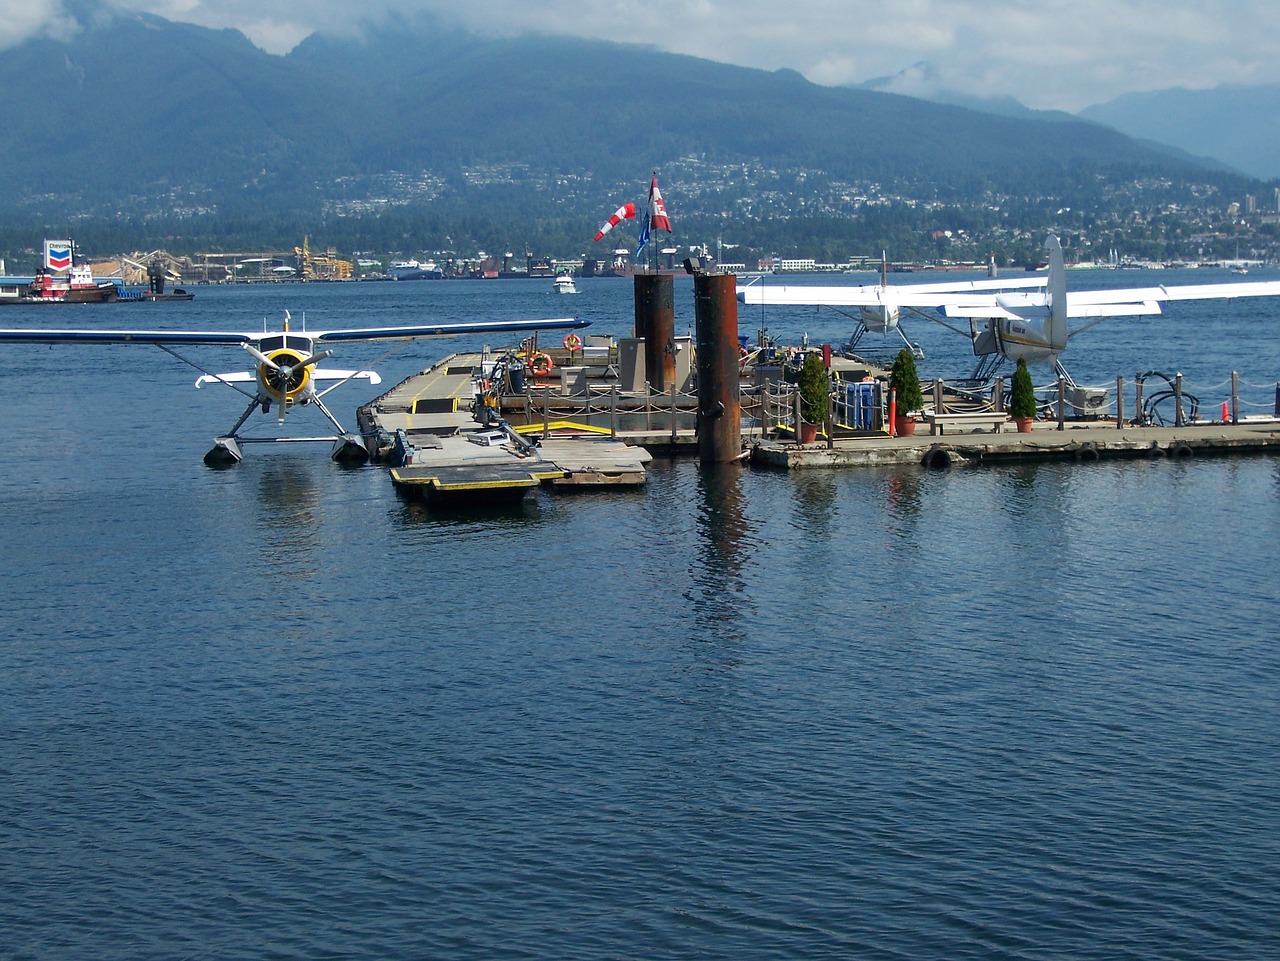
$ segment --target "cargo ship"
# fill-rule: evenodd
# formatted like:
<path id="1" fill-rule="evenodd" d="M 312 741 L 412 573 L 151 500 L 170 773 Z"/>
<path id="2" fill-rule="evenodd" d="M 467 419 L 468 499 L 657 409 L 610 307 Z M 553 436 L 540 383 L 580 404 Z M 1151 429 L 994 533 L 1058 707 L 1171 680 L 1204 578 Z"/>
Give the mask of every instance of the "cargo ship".
<path id="1" fill-rule="evenodd" d="M 388 266 L 386 274 L 389 279 L 399 280 L 443 279 L 444 271 L 433 261 L 420 262 L 416 260 L 408 260 L 406 261 L 397 261 Z"/>

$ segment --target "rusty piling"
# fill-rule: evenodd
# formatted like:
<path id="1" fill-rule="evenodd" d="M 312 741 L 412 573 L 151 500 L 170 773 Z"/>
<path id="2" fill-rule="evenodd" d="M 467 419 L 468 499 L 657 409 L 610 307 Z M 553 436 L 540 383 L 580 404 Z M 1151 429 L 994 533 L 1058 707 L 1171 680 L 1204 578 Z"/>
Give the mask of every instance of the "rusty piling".
<path id="1" fill-rule="evenodd" d="M 698 402 L 697 421 L 699 458 L 702 465 L 722 464 L 737 460 L 741 454 L 741 426 L 740 422 L 738 324 L 735 274 L 698 274 L 694 278 Z"/>
<path id="2" fill-rule="evenodd" d="M 675 384 L 676 366 L 674 332 L 675 328 L 673 281 L 672 275 L 646 274 L 634 274 L 635 336 L 645 341 L 645 371 L 652 393 L 661 394 L 668 392 Z"/>

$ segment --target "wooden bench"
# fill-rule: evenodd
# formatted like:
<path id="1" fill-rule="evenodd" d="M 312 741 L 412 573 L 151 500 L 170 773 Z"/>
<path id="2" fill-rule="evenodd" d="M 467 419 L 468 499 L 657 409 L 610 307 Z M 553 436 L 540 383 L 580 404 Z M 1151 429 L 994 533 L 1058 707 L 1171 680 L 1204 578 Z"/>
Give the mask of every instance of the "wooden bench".
<path id="1" fill-rule="evenodd" d="M 960 428 L 967 432 L 985 427 L 990 432 L 1000 432 L 1003 426 L 1008 420 L 1007 412 L 988 412 L 976 411 L 959 413 L 925 413 L 925 419 L 929 422 L 931 435 L 943 435 L 946 427 Z"/>

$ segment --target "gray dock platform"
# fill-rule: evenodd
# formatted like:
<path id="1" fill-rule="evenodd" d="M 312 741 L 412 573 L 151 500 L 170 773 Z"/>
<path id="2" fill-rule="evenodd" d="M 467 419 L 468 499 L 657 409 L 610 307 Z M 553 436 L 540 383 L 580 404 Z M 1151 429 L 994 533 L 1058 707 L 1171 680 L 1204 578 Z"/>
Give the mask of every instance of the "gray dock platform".
<path id="1" fill-rule="evenodd" d="M 376 460 L 391 464 L 391 478 L 399 489 L 438 503 L 497 503 L 521 499 L 531 490 L 542 485 L 559 491 L 644 486 L 650 454 L 643 448 L 587 430 L 559 429 L 545 437 L 519 431 L 493 411 L 488 424 L 475 418 L 476 387 L 493 355 L 453 354 L 411 376 L 357 412 L 360 427 Z"/>

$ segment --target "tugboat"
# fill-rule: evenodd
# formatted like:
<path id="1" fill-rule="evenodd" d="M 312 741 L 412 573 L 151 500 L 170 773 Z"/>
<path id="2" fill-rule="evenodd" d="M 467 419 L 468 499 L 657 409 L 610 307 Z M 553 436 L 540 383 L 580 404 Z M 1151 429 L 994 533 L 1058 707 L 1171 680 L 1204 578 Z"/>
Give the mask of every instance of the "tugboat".
<path id="1" fill-rule="evenodd" d="M 108 281 L 99 282 L 94 279 L 88 266 L 72 266 L 67 275 L 55 275 L 45 267 L 39 267 L 33 280 L 12 297 L 0 297 L 0 303 L 97 303 L 115 301 L 118 297 L 118 287 L 114 282 Z"/>

